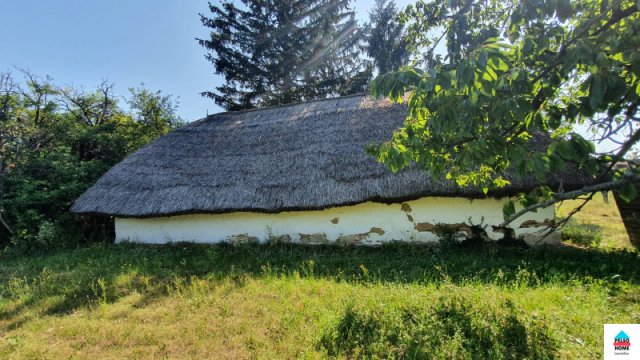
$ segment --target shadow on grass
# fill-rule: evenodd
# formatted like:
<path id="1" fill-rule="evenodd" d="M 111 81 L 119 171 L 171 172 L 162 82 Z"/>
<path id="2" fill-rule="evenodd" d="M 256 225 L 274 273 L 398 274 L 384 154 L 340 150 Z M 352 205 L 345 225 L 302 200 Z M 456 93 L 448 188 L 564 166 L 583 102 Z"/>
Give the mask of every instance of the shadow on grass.
<path id="1" fill-rule="evenodd" d="M 578 245 L 585 246 L 598 247 L 604 239 L 603 236 L 603 227 L 596 224 L 586 223 L 580 223 L 571 218 L 566 226 L 562 229 L 561 234 L 563 241 L 568 241 Z"/>
<path id="2" fill-rule="evenodd" d="M 634 250 L 609 251 L 568 247 L 544 247 L 526 250 L 491 246 L 474 249 L 457 249 L 441 250 L 437 247 L 402 244 L 393 244 L 375 248 L 364 247 L 308 246 L 286 244 L 272 245 L 202 245 L 190 244 L 148 245 L 121 244 L 96 246 L 41 255 L 23 256 L 15 258 L 0 257 L 0 295 L 11 302 L 0 309 L 0 323 L 4 323 L 3 327 L 19 325 L 22 314 L 34 308 L 45 314 L 63 314 L 102 302 L 111 303 L 134 292 L 141 294 L 140 306 L 144 306 L 167 294 L 175 280 L 186 281 L 193 277 L 215 280 L 231 280 L 242 287 L 242 279 L 257 277 L 296 276 L 359 283 L 391 283 L 438 284 L 444 282 L 458 284 L 472 283 L 505 286 L 513 285 L 534 287 L 552 283 L 573 283 L 602 282 L 614 291 L 619 283 L 638 284 L 640 279 L 639 254 Z"/>
<path id="3" fill-rule="evenodd" d="M 327 329 L 320 340 L 319 347 L 325 349 L 330 356 L 345 356 L 349 358 L 406 358 L 415 359 L 438 358 L 480 358 L 485 359 L 502 358 L 516 358 L 547 359 L 554 358 L 558 345 L 556 336 L 543 319 L 530 317 L 508 301 L 491 304 L 478 304 L 456 295 L 447 294 L 432 300 L 431 306 L 401 306 L 351 305 L 347 307 L 337 323 Z"/>

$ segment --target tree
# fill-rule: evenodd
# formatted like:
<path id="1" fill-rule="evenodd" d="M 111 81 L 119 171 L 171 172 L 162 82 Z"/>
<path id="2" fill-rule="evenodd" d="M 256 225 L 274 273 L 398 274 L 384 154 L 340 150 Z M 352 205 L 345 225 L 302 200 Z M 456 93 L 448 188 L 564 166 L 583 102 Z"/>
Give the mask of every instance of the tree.
<path id="1" fill-rule="evenodd" d="M 512 203 L 505 206 L 505 226 L 523 213 L 569 198 L 586 197 L 586 202 L 597 192 L 617 188 L 620 196 L 628 200 L 637 196 L 633 182 L 640 181 L 640 170 L 633 163 L 624 168 L 617 166 L 640 140 L 640 35 L 639 3 L 628 0 L 570 0 L 496 1 L 479 2 L 454 0 L 446 3 L 421 1 L 406 11 L 413 49 L 424 57 L 423 67 L 407 68 L 380 76 L 372 82 L 373 95 L 387 95 L 396 102 L 406 97 L 410 114 L 403 127 L 394 134 L 392 141 L 370 148 L 371 153 L 396 171 L 414 162 L 436 177 L 443 176 L 463 186 L 479 186 L 485 191 L 508 184 L 503 175 L 508 168 L 515 169 L 519 175 L 534 174 L 543 184 L 550 175 L 574 163 L 594 184 L 574 191 L 542 186 L 531 193 L 520 195 L 524 210 L 516 213 Z M 617 149 L 601 153 L 596 152 L 595 143 L 609 141 L 619 144 Z M 538 132 L 551 134 L 549 144 L 535 144 L 533 134 Z M 588 128 L 592 135 L 588 138 L 580 134 L 580 127 Z M 442 41 L 446 41 L 444 53 L 437 53 Z"/>
<path id="2" fill-rule="evenodd" d="M 18 101 L 17 87 L 10 73 L 0 73 L 0 230 L 0 234 L 4 233 L 13 234 L 13 230 L 5 218 L 5 210 L 3 201 L 7 177 L 14 166 L 13 159 L 19 145 L 19 140 L 22 130 L 15 114 Z M 0 239 L 4 238 L 0 235 Z"/>
<path id="3" fill-rule="evenodd" d="M 404 26 L 400 21 L 394 0 L 376 0 L 375 7 L 369 12 L 369 22 L 366 27 L 366 38 L 367 42 L 366 49 L 367 55 L 373 59 L 374 64 L 378 71 L 378 74 L 384 74 L 390 71 L 397 70 L 403 65 L 406 65 L 409 59 L 408 43 Z"/>
<path id="4" fill-rule="evenodd" d="M 173 100 L 172 95 L 163 95 L 160 90 L 154 92 L 147 89 L 143 86 L 129 89 L 131 97 L 128 102 L 130 107 L 133 111 L 134 120 L 146 130 L 147 134 L 147 142 L 166 134 L 173 129 L 181 126 L 185 123 L 177 114 L 179 103 Z"/>
<path id="5" fill-rule="evenodd" d="M 113 220 L 107 217 L 77 216 L 67 212 L 73 201 L 111 167 L 135 150 L 180 124 L 172 98 L 143 88 L 131 89 L 130 112 L 118 107 L 118 99 L 113 93 L 113 84 L 102 83 L 92 91 L 54 86 L 50 78 L 41 78 L 22 70 L 25 81 L 18 84 L 8 72 L 0 76 L 0 246 L 11 244 L 15 247 L 25 249 L 72 246 L 98 240 L 110 239 Z"/>
<path id="6" fill-rule="evenodd" d="M 200 14 L 202 24 L 211 29 L 210 39 L 198 39 L 199 44 L 208 51 L 206 58 L 214 64 L 215 72 L 224 76 L 225 84 L 202 94 L 228 110 L 236 110 L 303 101 L 365 91 L 371 76 L 371 69 L 360 59 L 358 46 L 361 36 L 348 0 L 242 0 L 240 7 L 226 0 L 219 5 L 208 4 L 212 17 Z"/>

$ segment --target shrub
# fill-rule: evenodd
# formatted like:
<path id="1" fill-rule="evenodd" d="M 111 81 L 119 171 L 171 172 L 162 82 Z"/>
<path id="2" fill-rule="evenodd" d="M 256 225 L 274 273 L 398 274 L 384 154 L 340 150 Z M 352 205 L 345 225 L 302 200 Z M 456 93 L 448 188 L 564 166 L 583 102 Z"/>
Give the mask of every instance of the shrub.
<path id="1" fill-rule="evenodd" d="M 7 74 L 3 74 L 3 89 L 0 100 L 4 104 L 0 118 L 0 134 L 11 134 L 8 138 L 0 136 L 0 154 L 3 170 L 0 176 L 0 211 L 7 226 L 0 226 L 0 250 L 8 246 L 14 251 L 44 251 L 57 247 L 71 247 L 84 245 L 89 242 L 110 240 L 112 220 L 108 217 L 78 216 L 68 213 L 72 203 L 104 173 L 133 151 L 181 124 L 170 96 L 140 88 L 131 90 L 127 111 L 120 106 L 111 92 L 111 84 L 104 84 L 93 93 L 60 88 L 49 81 L 25 72 L 26 86 L 22 87 Z M 84 109 L 93 109 L 87 112 L 78 108 L 80 103 Z M 35 102 L 31 98 L 44 99 Z"/>
<path id="2" fill-rule="evenodd" d="M 323 335 L 320 344 L 331 356 L 345 356 L 349 358 L 468 358 L 499 359 L 512 358 L 547 359 L 555 357 L 557 342 L 543 320 L 528 315 L 508 301 L 501 304 L 476 304 L 461 296 L 448 295 L 439 298 L 429 306 L 420 307 L 413 305 L 407 306 L 373 305 L 364 306 L 352 305 L 347 308 L 337 324 Z"/>

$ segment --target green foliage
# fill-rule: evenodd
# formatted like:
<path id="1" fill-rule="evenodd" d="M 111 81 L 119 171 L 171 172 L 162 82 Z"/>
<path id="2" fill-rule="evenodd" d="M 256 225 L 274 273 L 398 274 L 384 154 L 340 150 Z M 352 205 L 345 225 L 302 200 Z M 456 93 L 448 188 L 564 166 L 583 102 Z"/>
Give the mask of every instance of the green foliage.
<path id="1" fill-rule="evenodd" d="M 574 221 L 569 221 L 569 223 L 562 228 L 561 233 L 562 240 L 570 242 L 579 245 L 590 247 L 597 247 L 602 243 L 603 237 L 602 231 L 600 227 L 596 225 L 578 223 Z"/>
<path id="2" fill-rule="evenodd" d="M 403 65 L 407 65 L 409 58 L 408 43 L 406 37 L 407 36 L 404 25 L 400 21 L 398 12 L 394 0 L 376 0 L 374 8 L 369 12 L 369 22 L 366 26 L 366 52 L 368 56 L 372 58 L 377 70 L 379 74 L 384 74 L 390 71 L 399 69 Z"/>
<path id="3" fill-rule="evenodd" d="M 55 86 L 48 77 L 44 80 L 25 72 L 25 86 L 15 83 L 10 75 L 2 75 L 0 104 L 4 104 L 0 120 L 0 218 L 4 222 L 0 230 L 0 247 L 9 244 L 24 251 L 62 246 L 75 246 L 98 240 L 105 240 L 112 230 L 112 220 L 107 218 L 90 218 L 71 215 L 68 211 L 74 200 L 110 168 L 136 149 L 181 124 L 170 97 L 141 88 L 131 90 L 132 96 L 128 102 L 135 114 L 129 114 L 120 109 L 109 84 L 101 84 L 96 91 L 88 93 Z"/>
<path id="4" fill-rule="evenodd" d="M 625 186 L 621 187 L 618 191 L 618 196 L 622 199 L 627 202 L 629 202 L 636 198 L 637 194 L 637 187 L 633 184 L 626 184 Z"/>
<path id="5" fill-rule="evenodd" d="M 137 88 L 130 88 L 131 98 L 127 101 L 134 112 L 134 121 L 146 130 L 146 138 L 142 141 L 146 143 L 165 134 L 172 129 L 181 126 L 185 123 L 177 116 L 178 103 L 173 100 L 171 95 L 162 95 L 160 90 L 153 92 L 143 87 Z"/>
<path id="6" fill-rule="evenodd" d="M 498 304 L 490 304 L 467 297 L 454 294 L 441 296 L 431 304 L 390 306 L 383 304 L 360 304 L 347 307 L 338 324 L 324 335 L 321 341 L 322 346 L 326 348 L 331 356 L 345 355 L 349 358 L 389 358 L 432 359 L 465 358 L 501 359 L 511 358 L 515 355 L 521 359 L 548 359 L 555 358 L 557 343 L 555 336 L 546 324 L 545 319 L 532 317 L 516 307 L 509 301 Z"/>
<path id="7" fill-rule="evenodd" d="M 271 0 L 267 1 L 243 0 L 239 3 L 230 1 L 209 5 L 211 17 L 200 14 L 202 24 L 211 31 L 209 39 L 199 39 L 199 44 L 208 51 L 206 58 L 215 66 L 215 73 L 224 77 L 226 83 L 202 94 L 228 110 L 236 110 L 298 102 L 366 91 L 372 70 L 359 56 L 362 35 L 350 6 L 350 0 Z"/>
<path id="8" fill-rule="evenodd" d="M 505 169 L 512 168 L 521 176 L 534 176 L 544 184 L 551 175 L 566 169 L 570 165 L 595 183 L 606 183 L 616 179 L 637 180 L 640 172 L 636 166 L 614 167 L 640 140 L 640 16 L 636 1 L 626 0 L 609 2 L 601 0 L 559 1 L 539 0 L 533 1 L 443 2 L 423 0 L 408 8 L 404 14 L 415 55 L 422 58 L 417 67 L 406 68 L 377 77 L 372 84 L 372 95 L 386 96 L 395 101 L 408 101 L 409 114 L 404 126 L 395 133 L 392 141 L 372 147 L 369 151 L 392 170 L 397 171 L 413 163 L 428 171 L 435 177 L 451 179 L 461 186 L 477 186 L 486 190 L 507 185 L 509 181 L 504 176 Z M 530 206 L 542 199 L 549 199 L 564 190 L 545 187 L 533 197 L 521 196 L 523 206 Z M 596 153 L 594 143 L 613 139 L 622 144 L 620 148 L 604 154 Z M 578 128 L 589 128 L 593 133 L 593 140 L 579 135 Z M 550 134 L 550 141 L 536 141 L 534 134 Z M 627 186 L 623 192 L 630 198 L 636 195 Z"/>
<path id="9" fill-rule="evenodd" d="M 509 200 L 503 206 L 503 214 L 506 218 L 507 217 L 514 215 L 516 211 L 515 209 L 515 205 L 513 201 Z"/>

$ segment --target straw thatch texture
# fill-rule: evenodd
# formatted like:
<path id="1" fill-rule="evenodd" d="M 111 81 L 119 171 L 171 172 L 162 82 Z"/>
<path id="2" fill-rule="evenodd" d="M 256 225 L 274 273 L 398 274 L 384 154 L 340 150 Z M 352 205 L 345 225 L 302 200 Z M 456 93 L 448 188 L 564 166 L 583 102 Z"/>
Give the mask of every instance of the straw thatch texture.
<path id="1" fill-rule="evenodd" d="M 72 212 L 106 214 L 122 217 L 146 217 L 196 213 L 216 213 L 238 211 L 277 212 L 287 210 L 310 210 L 370 201 L 394 202 L 429 196 L 449 196 L 482 197 L 481 191 L 471 188 L 460 189 L 450 182 L 432 180 L 426 173 L 413 168 L 394 174 L 365 153 L 366 145 L 389 140 L 394 130 L 401 126 L 406 116 L 406 107 L 372 99 L 366 95 L 341 98 L 249 111 L 216 114 L 174 131 L 141 149 L 111 169 L 74 203 Z M 512 179 L 513 185 L 489 195 L 496 196 L 510 195 L 537 185 L 534 179 Z M 569 176 L 572 181 L 579 181 L 579 177 Z M 549 183 L 558 183 L 555 177 Z"/>

